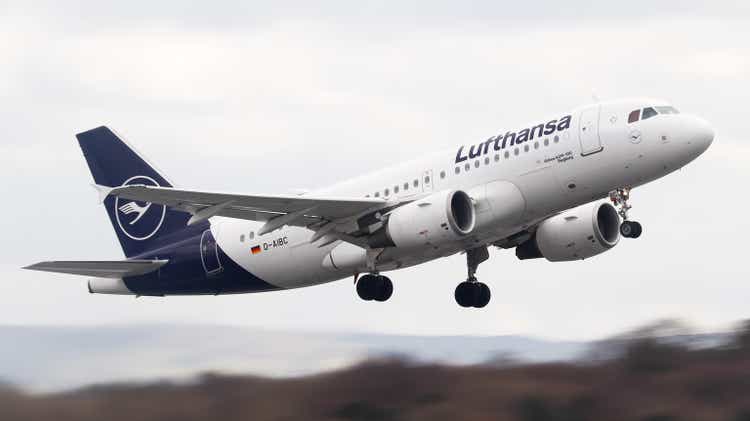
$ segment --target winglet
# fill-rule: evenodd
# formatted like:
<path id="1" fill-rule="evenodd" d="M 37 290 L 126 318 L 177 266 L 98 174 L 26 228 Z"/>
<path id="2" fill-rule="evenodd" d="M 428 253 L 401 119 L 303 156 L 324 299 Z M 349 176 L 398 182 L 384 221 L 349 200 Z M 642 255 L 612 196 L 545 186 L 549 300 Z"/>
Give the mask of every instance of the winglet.
<path id="1" fill-rule="evenodd" d="M 99 194 L 99 203 L 103 203 L 106 198 L 107 198 L 114 188 L 97 184 L 91 184 L 91 186 L 95 189 L 96 189 Z"/>

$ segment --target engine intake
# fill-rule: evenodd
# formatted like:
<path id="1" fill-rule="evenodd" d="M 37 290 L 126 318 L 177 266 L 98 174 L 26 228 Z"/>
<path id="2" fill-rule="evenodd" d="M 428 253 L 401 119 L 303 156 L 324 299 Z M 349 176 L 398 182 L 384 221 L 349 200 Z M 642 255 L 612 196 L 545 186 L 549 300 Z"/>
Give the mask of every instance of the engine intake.
<path id="1" fill-rule="evenodd" d="M 388 215 L 384 226 L 372 234 L 369 238 L 369 245 L 374 248 L 391 247 L 416 247 L 430 244 L 434 245 L 457 240 L 473 232 L 476 222 L 476 214 L 472 200 L 466 192 L 459 190 L 445 190 L 397 208 Z"/>
<path id="2" fill-rule="evenodd" d="M 604 202 L 587 204 L 567 211 L 543 221 L 539 226 L 533 237 L 516 248 L 516 256 L 522 260 L 543 257 L 550 261 L 571 261 L 585 259 L 602 253 L 614 247 L 619 241 L 620 235 L 619 231 L 620 219 L 616 210 L 611 204 Z"/>

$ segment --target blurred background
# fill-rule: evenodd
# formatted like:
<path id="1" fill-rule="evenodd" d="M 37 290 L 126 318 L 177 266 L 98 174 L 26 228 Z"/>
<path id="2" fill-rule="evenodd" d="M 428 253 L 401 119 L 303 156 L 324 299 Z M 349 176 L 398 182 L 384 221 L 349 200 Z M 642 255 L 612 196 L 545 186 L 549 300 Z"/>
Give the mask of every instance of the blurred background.
<path id="1" fill-rule="evenodd" d="M 133 419 L 189 419 L 187 415 L 246 418 L 269 407 L 268 419 L 292 419 L 304 409 L 312 418 L 389 419 L 416 417 L 582 419 L 565 408 L 589 405 L 609 389 L 619 398 L 585 417 L 667 420 L 683 416 L 666 410 L 709 399 L 686 419 L 750 419 L 739 403 L 748 395 L 748 363 L 735 336 L 746 314 L 750 287 L 746 262 L 750 171 L 745 112 L 750 94 L 750 4 L 730 1 L 530 2 L 509 4 L 489 1 L 346 2 L 162 1 L 99 2 L 0 1 L 0 164 L 3 244 L 0 262 L 0 377 L 9 386 L 0 403 L 1 419 L 66 416 L 72 419 L 118 414 Z M 387 303 L 362 303 L 349 281 L 278 293 L 211 297 L 142 298 L 89 295 L 83 278 L 21 271 L 26 264 L 50 259 L 115 259 L 123 257 L 73 135 L 104 123 L 116 129 L 182 187 L 252 193 L 284 193 L 315 188 L 425 153 L 472 141 L 591 101 L 632 96 L 664 97 L 683 112 L 700 115 L 713 124 L 717 138 L 705 154 L 679 172 L 632 192 L 633 217 L 645 224 L 643 237 L 583 263 L 519 262 L 511 252 L 495 249 L 477 275 L 493 289 L 492 303 L 480 312 L 457 307 L 452 290 L 466 275 L 463 255 L 392 273 L 396 292 Z M 629 378 L 631 338 L 676 337 L 691 340 L 647 342 L 670 366 Z M 397 398 L 422 402 L 424 413 L 408 415 L 407 404 L 379 406 Z M 661 409 L 655 391 L 671 387 L 679 402 Z M 169 398 L 181 403 L 171 412 L 160 412 L 149 405 Z M 623 338 L 630 337 L 605 353 L 600 345 L 605 338 Z M 548 386 L 550 396 L 532 393 Z M 313 402 L 324 394 L 329 404 Z"/>

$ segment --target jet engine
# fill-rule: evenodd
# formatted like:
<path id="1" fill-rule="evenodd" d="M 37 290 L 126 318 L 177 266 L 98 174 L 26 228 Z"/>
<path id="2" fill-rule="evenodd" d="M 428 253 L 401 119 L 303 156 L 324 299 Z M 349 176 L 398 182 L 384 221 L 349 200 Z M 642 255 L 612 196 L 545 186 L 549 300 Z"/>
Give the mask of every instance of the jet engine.
<path id="1" fill-rule="evenodd" d="M 459 190 L 445 190 L 407 204 L 397 208 L 385 216 L 385 223 L 369 237 L 369 245 L 374 248 L 391 247 L 395 246 L 407 248 L 423 246 L 427 244 L 434 245 L 459 239 L 468 235 L 475 229 L 476 215 L 472 200 L 466 192 Z"/>
<path id="2" fill-rule="evenodd" d="M 604 202 L 587 204 L 567 211 L 543 221 L 530 239 L 516 247 L 516 255 L 520 260 L 544 257 L 551 262 L 582 260 L 600 254 L 612 248 L 618 243 L 620 236 L 619 229 L 620 219 L 616 210 L 611 204 Z"/>

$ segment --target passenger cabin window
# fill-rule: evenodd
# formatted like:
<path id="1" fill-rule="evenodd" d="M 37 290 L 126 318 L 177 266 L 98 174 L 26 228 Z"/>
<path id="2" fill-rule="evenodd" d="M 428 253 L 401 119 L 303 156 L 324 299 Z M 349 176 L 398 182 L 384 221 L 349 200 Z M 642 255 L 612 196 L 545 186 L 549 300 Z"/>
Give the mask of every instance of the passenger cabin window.
<path id="1" fill-rule="evenodd" d="M 406 183 L 404 183 L 403 188 L 404 190 L 408 190 L 409 186 L 408 182 Z"/>
<path id="2" fill-rule="evenodd" d="M 652 117 L 657 115 L 657 113 L 655 109 L 651 107 L 648 107 L 643 109 L 642 118 L 642 120 L 644 120 Z"/>
<path id="3" fill-rule="evenodd" d="M 629 115 L 628 119 L 628 123 L 633 123 L 638 121 L 640 117 L 640 110 L 633 110 Z"/>

